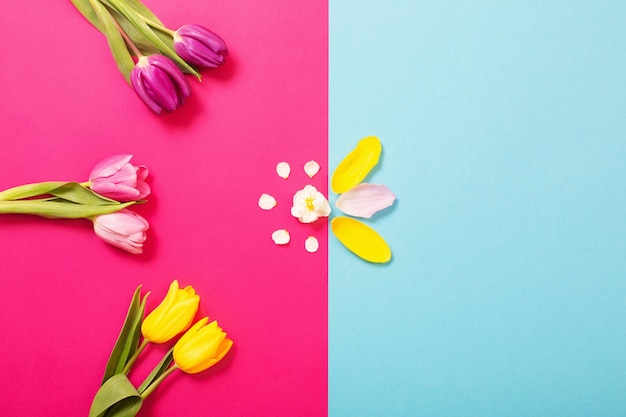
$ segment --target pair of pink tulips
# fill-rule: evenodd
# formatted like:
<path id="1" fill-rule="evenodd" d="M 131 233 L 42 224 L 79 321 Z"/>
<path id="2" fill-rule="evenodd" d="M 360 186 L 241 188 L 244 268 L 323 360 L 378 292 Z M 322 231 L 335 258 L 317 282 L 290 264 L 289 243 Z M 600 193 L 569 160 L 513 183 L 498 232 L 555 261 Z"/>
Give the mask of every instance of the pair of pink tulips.
<path id="1" fill-rule="evenodd" d="M 120 155 L 107 158 L 94 167 L 87 182 L 80 183 L 76 182 L 49 181 L 18 186 L 0 192 L 0 213 L 28 214 L 51 218 L 86 218 L 93 222 L 95 233 L 106 242 L 134 254 L 142 253 L 149 224 L 142 216 L 128 209 L 129 206 L 142 202 L 150 193 L 150 186 L 145 182 L 149 170 L 144 166 L 137 166 L 130 163 L 132 155 Z"/>

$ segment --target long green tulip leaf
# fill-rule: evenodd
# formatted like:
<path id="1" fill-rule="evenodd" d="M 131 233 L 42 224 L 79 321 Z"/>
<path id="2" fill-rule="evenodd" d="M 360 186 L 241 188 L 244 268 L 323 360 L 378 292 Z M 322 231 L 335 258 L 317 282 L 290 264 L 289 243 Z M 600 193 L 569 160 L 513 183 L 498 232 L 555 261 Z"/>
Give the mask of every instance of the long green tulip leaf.
<path id="1" fill-rule="evenodd" d="M 56 181 L 48 181 L 50 182 L 45 182 L 26 184 L 14 187 L 0 192 L 0 201 L 7 201 L 24 199 L 44 195 L 50 194 L 51 191 L 66 184 L 66 182 Z"/>
<path id="2" fill-rule="evenodd" d="M 118 201 L 110 199 L 100 195 L 76 182 L 68 182 L 48 192 L 50 194 L 63 199 L 69 201 L 79 204 L 90 205 L 103 205 L 120 204 Z"/>
<path id="3" fill-rule="evenodd" d="M 142 2 L 138 0 L 126 0 L 126 4 L 129 5 L 133 9 L 139 14 L 152 21 L 153 22 L 164 26 L 160 19 L 146 6 Z"/>
<path id="4" fill-rule="evenodd" d="M 70 219 L 87 218 L 113 213 L 135 204 L 135 201 L 118 204 L 94 205 L 76 204 L 72 202 L 51 201 L 39 200 L 21 200 L 17 201 L 0 201 L 0 214 L 26 214 L 35 215 L 48 218 L 66 218 Z"/>
<path id="5" fill-rule="evenodd" d="M 134 293 L 130 303 L 124 323 L 108 360 L 102 382 L 104 383 L 115 374 L 119 374 L 126 364 L 129 358 L 133 355 L 137 348 L 139 340 L 135 340 L 135 336 L 142 320 L 145 306 L 145 298 L 140 302 L 140 294 L 141 286 L 138 286 Z"/>
<path id="6" fill-rule="evenodd" d="M 98 17 L 94 9 L 89 0 L 71 0 L 71 1 L 81 14 L 95 27 L 102 32 L 102 26 Z"/>
<path id="7" fill-rule="evenodd" d="M 114 417 L 134 417 L 142 406 L 142 399 L 138 392 L 129 380 L 126 375 L 121 374 L 117 374 L 108 379 L 100 388 L 95 396 L 88 417 Z"/>
<path id="8" fill-rule="evenodd" d="M 119 70 L 130 85 L 130 75 L 135 64 L 115 20 L 109 11 L 97 0 L 89 0 L 99 19 L 101 26 L 101 30 L 106 36 L 111 52 Z"/>
<path id="9" fill-rule="evenodd" d="M 124 16 L 114 9 L 110 9 L 111 13 L 121 27 L 142 55 L 148 56 L 154 54 L 158 54 L 161 52 L 154 43 L 149 39 L 132 23 Z M 173 49 L 173 41 L 171 46 Z M 131 51 L 131 53 L 135 53 Z"/>

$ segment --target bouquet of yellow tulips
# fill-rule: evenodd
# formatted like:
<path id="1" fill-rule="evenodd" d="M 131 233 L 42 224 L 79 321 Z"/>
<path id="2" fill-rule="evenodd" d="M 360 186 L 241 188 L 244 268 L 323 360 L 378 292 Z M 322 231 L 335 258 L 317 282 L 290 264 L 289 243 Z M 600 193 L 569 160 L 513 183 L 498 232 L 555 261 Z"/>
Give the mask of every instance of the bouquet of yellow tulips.
<path id="1" fill-rule="evenodd" d="M 95 396 L 88 417 L 131 417 L 137 414 L 146 398 L 153 392 L 166 377 L 177 370 L 190 374 L 202 372 L 219 362 L 229 352 L 233 343 L 215 320 L 208 323 L 208 317 L 204 317 L 191 326 L 198 310 L 200 299 L 191 285 L 180 289 L 178 281 L 174 280 L 162 302 L 149 314 L 144 318 L 144 313 L 147 295 L 140 297 L 141 286 L 137 288 L 132 298 L 124 324 L 106 366 L 101 386 Z M 160 344 L 169 342 L 184 331 L 184 333 L 140 385 L 136 388 L 128 377 L 131 368 L 146 346 L 150 343 Z"/>

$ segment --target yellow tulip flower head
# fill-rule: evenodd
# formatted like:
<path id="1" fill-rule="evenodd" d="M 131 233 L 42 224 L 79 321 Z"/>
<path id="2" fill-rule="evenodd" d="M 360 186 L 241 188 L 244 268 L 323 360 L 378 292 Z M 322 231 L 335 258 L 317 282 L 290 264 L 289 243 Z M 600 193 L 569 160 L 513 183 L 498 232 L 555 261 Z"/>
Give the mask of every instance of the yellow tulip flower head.
<path id="1" fill-rule="evenodd" d="M 226 338 L 227 334 L 219 327 L 217 321 L 213 321 L 207 325 L 208 316 L 200 320 L 183 335 L 174 347 L 173 352 L 174 360 L 178 368 L 189 374 L 193 374 L 201 372 L 209 368 L 219 362 L 228 352 L 232 348 L 233 341 Z"/>
<path id="2" fill-rule="evenodd" d="M 153 343 L 164 343 L 170 340 L 180 333 L 186 330 L 191 325 L 199 307 L 200 297 L 196 293 L 192 286 L 188 286 L 183 289 L 179 288 L 178 280 L 174 280 L 171 284 L 167 293 L 163 301 L 144 319 L 141 328 L 142 333 L 145 339 Z"/>

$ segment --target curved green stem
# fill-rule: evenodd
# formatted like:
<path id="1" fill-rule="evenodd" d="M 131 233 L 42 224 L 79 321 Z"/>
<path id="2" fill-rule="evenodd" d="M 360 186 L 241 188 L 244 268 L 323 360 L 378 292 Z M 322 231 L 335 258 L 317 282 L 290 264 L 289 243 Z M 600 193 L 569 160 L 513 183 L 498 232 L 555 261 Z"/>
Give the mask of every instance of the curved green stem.
<path id="1" fill-rule="evenodd" d="M 141 398 L 145 400 L 167 377 L 176 370 L 179 369 L 178 366 L 174 364 L 173 366 L 169 368 L 145 389 L 141 394 Z"/>
<path id="2" fill-rule="evenodd" d="M 148 18 L 141 14 L 137 15 L 146 23 L 150 26 L 165 33 L 173 36 L 175 32 L 175 31 L 172 30 Z"/>
<path id="3" fill-rule="evenodd" d="M 145 339 L 144 339 L 135 352 L 129 359 L 122 371 L 122 373 L 126 375 L 128 373 L 139 356 L 145 348 L 149 342 L 149 340 Z"/>

